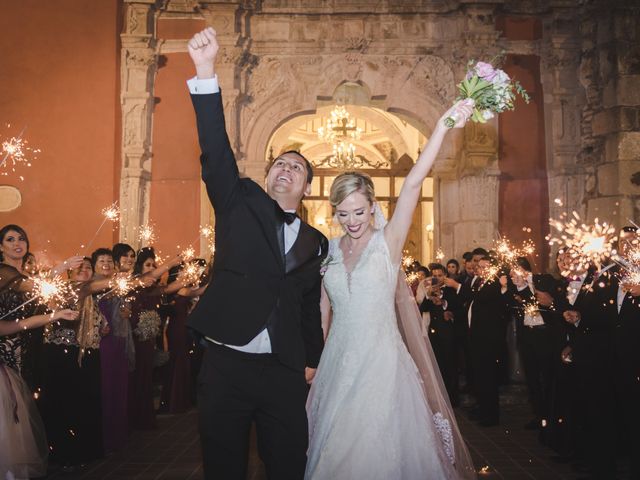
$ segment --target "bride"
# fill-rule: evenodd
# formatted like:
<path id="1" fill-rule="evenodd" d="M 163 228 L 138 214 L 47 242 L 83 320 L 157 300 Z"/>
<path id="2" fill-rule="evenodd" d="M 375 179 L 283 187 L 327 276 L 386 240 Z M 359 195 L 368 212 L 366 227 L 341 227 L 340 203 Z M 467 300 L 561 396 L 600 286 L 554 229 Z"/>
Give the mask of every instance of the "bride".
<path id="1" fill-rule="evenodd" d="M 400 272 L 402 251 L 424 179 L 430 171 L 447 131 L 443 120 L 450 115 L 457 119 L 454 129 L 463 127 L 472 112 L 471 100 L 458 103 L 439 120 L 430 140 L 404 182 L 393 216 L 387 225 L 376 202 L 372 180 L 364 173 L 349 172 L 338 175 L 331 188 L 329 200 L 346 235 L 331 241 L 324 274 L 321 307 L 326 343 L 307 401 L 310 441 L 305 478 L 313 480 L 329 479 L 406 480 L 475 478 L 473 465 L 457 425 L 430 347 L 420 333 L 419 312 Z"/>

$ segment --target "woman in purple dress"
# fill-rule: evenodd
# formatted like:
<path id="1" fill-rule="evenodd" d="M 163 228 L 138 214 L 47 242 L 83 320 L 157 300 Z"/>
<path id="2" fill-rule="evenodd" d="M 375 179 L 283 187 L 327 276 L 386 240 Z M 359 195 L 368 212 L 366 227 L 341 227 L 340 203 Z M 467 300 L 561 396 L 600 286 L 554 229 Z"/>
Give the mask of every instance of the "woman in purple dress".
<path id="1" fill-rule="evenodd" d="M 128 424 L 127 409 L 128 385 L 127 380 L 134 356 L 133 351 L 133 344 L 127 318 L 123 317 L 125 310 L 125 299 L 112 292 L 107 294 L 99 294 L 93 297 L 107 322 L 107 328 L 100 342 L 101 364 L 103 436 L 105 453 L 110 453 L 123 447 L 128 437 Z M 115 273 L 112 252 L 106 248 L 101 248 L 92 253 L 92 262 L 95 274 L 94 279 L 112 279 Z"/>

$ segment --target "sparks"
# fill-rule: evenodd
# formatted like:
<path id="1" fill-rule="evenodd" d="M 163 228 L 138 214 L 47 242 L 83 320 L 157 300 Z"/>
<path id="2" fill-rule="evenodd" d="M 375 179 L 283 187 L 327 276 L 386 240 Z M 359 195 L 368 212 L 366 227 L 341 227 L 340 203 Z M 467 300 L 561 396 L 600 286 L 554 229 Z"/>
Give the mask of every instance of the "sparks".
<path id="1" fill-rule="evenodd" d="M 196 256 L 194 248 L 190 246 L 185 249 L 181 252 L 181 256 L 184 262 L 191 262 L 195 257 Z"/>
<path id="2" fill-rule="evenodd" d="M 599 269 L 604 262 L 616 253 L 613 246 L 617 239 L 615 227 L 606 222 L 600 223 L 597 217 L 591 225 L 582 223 L 579 214 L 574 211 L 571 218 L 567 219 L 565 215 L 559 220 L 550 219 L 550 224 L 555 230 L 555 235 L 549 235 L 548 239 L 550 245 L 558 244 L 563 246 L 565 265 L 564 271 L 561 272 L 564 277 L 584 272 L 593 264 Z"/>
<path id="3" fill-rule="evenodd" d="M 141 243 L 149 245 L 156 241 L 156 237 L 153 226 L 149 224 L 144 224 L 146 225 L 141 226 L 139 232 L 139 239 Z"/>
<path id="4" fill-rule="evenodd" d="M 402 260 L 402 264 L 405 269 L 405 270 L 411 267 L 415 260 L 411 255 L 409 255 L 407 251 L 405 251 Z"/>
<path id="5" fill-rule="evenodd" d="M 210 225 L 203 225 L 205 226 L 200 226 L 199 230 L 201 235 L 208 239 L 212 239 L 214 237 L 215 233 L 215 229 Z"/>
<path id="6" fill-rule="evenodd" d="M 120 215 L 120 211 L 116 201 L 113 204 L 108 207 L 104 208 L 101 213 L 105 218 L 107 220 L 114 222 L 118 220 Z"/>
<path id="7" fill-rule="evenodd" d="M 180 274 L 181 279 L 185 285 L 197 285 L 205 269 L 204 267 L 195 262 L 191 262 L 186 265 L 183 269 Z"/>
<path id="8" fill-rule="evenodd" d="M 445 258 L 445 254 L 443 250 L 440 247 L 436 250 L 435 254 L 435 258 L 440 264 Z"/>
<path id="9" fill-rule="evenodd" d="M 1 146 L 2 150 L 2 160 L 0 163 L 0 168 L 6 167 L 15 173 L 15 169 L 19 165 L 31 166 L 31 155 L 35 159 L 37 154 L 40 153 L 40 149 L 33 149 L 28 146 L 28 141 L 23 138 L 25 128 L 17 137 L 12 137 L 2 142 Z M 1 175 L 8 175 L 8 171 L 3 171 Z M 19 178 L 23 181 L 23 176 Z"/>

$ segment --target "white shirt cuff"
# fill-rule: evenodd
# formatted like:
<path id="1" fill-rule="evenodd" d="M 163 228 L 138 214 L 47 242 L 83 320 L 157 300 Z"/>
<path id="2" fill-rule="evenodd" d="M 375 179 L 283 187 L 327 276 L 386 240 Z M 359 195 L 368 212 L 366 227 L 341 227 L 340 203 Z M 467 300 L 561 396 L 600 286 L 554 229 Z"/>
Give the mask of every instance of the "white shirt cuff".
<path id="1" fill-rule="evenodd" d="M 528 288 L 528 285 L 524 284 L 526 285 L 518 286 L 517 285 L 517 289 L 519 292 L 524 290 Z"/>
<path id="2" fill-rule="evenodd" d="M 191 94 L 212 94 L 220 92 L 217 75 L 213 75 L 215 77 L 206 79 L 198 79 L 197 76 L 187 80 L 187 84 Z"/>

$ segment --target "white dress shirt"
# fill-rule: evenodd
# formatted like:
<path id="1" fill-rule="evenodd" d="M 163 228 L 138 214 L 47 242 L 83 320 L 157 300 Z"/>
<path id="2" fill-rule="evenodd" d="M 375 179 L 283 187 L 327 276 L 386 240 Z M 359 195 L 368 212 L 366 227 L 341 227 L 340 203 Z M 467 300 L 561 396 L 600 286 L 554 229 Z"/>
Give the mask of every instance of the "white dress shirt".
<path id="1" fill-rule="evenodd" d="M 240 351 L 248 353 L 272 353 L 270 337 L 266 327 L 248 343 L 240 346 L 224 344 L 206 336 L 206 339 L 215 343 Z M 191 94 L 212 94 L 220 92 L 217 75 L 209 79 L 199 79 L 195 76 L 187 81 L 188 88 Z M 286 255 L 296 241 L 300 227 L 301 219 L 297 218 L 290 224 L 284 224 L 284 254 Z M 286 210 L 294 214 L 295 211 Z"/>
<path id="2" fill-rule="evenodd" d="M 617 299 L 617 309 L 618 315 L 620 312 L 623 304 L 627 293 L 621 285 L 618 286 Z"/>
<path id="3" fill-rule="evenodd" d="M 538 312 L 534 315 L 525 312 L 523 323 L 525 326 L 532 327 L 537 326 L 544 325 L 544 320 L 540 313 Z M 522 291 L 528 288 L 535 297 L 536 291 L 533 282 L 533 277 L 532 273 L 528 273 L 525 279 L 525 284 L 519 287 L 517 287 L 518 291 Z"/>

